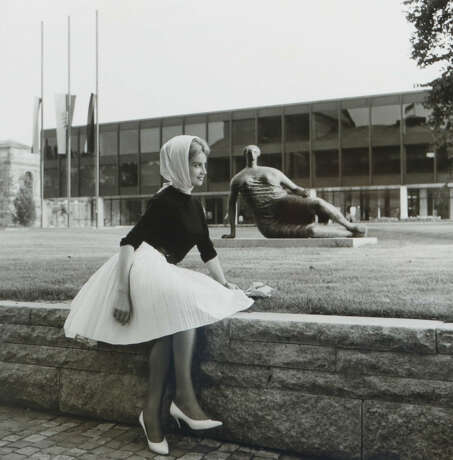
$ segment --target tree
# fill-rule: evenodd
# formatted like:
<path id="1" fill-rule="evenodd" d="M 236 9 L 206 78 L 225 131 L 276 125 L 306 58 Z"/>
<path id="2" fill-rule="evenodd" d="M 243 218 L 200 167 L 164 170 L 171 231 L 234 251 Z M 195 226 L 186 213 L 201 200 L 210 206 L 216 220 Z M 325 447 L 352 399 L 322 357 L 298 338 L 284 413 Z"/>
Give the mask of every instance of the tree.
<path id="1" fill-rule="evenodd" d="M 33 196 L 33 185 L 30 173 L 26 173 L 22 179 L 16 196 L 13 203 L 15 210 L 13 217 L 14 222 L 24 226 L 28 226 L 32 225 L 36 218 L 36 208 Z"/>
<path id="2" fill-rule="evenodd" d="M 420 85 L 432 88 L 426 105 L 433 111 L 429 121 L 436 134 L 436 145 L 453 146 L 453 4 L 452 0 L 405 0 L 403 5 L 407 6 L 406 18 L 416 28 L 411 38 L 412 49 L 411 56 L 422 69 L 434 65 L 440 69 L 440 76 L 432 81 Z"/>

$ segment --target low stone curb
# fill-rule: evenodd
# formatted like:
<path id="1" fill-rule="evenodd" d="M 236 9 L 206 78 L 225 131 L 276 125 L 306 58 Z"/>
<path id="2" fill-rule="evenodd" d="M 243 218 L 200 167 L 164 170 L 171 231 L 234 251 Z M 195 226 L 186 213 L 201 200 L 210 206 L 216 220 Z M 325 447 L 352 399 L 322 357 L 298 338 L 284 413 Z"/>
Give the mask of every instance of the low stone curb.
<path id="1" fill-rule="evenodd" d="M 215 248 L 248 248 L 255 247 L 278 248 L 308 247 L 325 248 L 356 248 L 368 245 L 376 245 L 378 241 L 377 237 L 366 237 L 356 238 L 353 237 L 349 238 L 244 238 L 224 239 L 218 238 L 213 240 Z"/>

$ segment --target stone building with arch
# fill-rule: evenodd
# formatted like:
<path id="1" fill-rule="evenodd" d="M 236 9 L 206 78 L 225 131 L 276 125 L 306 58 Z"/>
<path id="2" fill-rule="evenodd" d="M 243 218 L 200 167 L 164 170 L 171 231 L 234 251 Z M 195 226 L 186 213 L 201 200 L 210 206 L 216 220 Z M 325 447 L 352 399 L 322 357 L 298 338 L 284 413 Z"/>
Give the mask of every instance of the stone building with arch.
<path id="1" fill-rule="evenodd" d="M 36 211 L 36 218 L 32 226 L 40 226 L 41 207 L 40 192 L 40 157 L 39 153 L 32 153 L 30 147 L 24 144 L 11 140 L 0 141 L 0 227 L 10 226 L 14 225 L 14 200 L 20 187 L 26 186 L 31 188 Z"/>

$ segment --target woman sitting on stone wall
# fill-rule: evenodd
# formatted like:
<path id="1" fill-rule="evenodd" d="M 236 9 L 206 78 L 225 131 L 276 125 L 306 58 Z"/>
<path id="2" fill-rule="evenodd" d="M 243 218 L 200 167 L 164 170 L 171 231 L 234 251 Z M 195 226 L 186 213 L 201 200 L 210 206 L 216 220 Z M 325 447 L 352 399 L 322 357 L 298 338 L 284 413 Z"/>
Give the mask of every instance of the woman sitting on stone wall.
<path id="1" fill-rule="evenodd" d="M 206 142 L 198 137 L 183 135 L 172 138 L 161 148 L 160 171 L 167 183 L 150 201 L 144 215 L 121 242 L 120 252 L 107 261 L 86 283 L 75 298 L 65 325 L 66 337 L 84 337 L 113 344 L 129 344 L 152 341 L 149 359 L 149 382 L 145 405 L 139 417 L 151 451 L 168 455 L 169 449 L 160 424 L 161 405 L 170 364 L 173 356 L 175 370 L 176 390 L 169 411 L 178 423 L 182 420 L 195 430 L 209 429 L 222 425 L 220 421 L 209 419 L 198 403 L 191 377 L 191 366 L 196 336 L 195 328 L 212 323 L 249 307 L 253 301 L 234 285 L 226 280 L 216 252 L 211 241 L 203 210 L 199 201 L 190 195 L 193 187 L 202 185 L 206 175 L 206 164 L 209 148 Z M 195 244 L 212 277 L 176 266 Z"/>

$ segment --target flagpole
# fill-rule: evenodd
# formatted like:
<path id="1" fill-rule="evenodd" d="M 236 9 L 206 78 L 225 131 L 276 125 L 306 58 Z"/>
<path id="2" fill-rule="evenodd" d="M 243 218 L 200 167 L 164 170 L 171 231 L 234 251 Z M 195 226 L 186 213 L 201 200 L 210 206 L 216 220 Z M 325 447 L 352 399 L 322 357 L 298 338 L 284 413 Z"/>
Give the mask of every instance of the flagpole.
<path id="1" fill-rule="evenodd" d="M 99 158 L 100 150 L 99 115 L 99 42 L 98 19 L 98 10 L 96 10 L 96 86 L 95 109 L 96 132 L 95 137 L 95 152 L 96 160 L 95 183 L 96 205 L 96 228 L 102 226 L 101 217 L 103 221 L 103 213 L 101 213 L 101 208 L 99 192 L 100 168 L 100 162 Z"/>
<path id="2" fill-rule="evenodd" d="M 41 119 L 40 144 L 40 190 L 41 212 L 41 228 L 45 227 L 44 226 L 44 82 L 43 84 L 44 76 L 44 23 L 45 22 L 41 21 L 41 105 L 40 109 Z"/>
<path id="3" fill-rule="evenodd" d="M 71 106 L 70 75 L 71 69 L 70 65 L 71 61 L 70 56 L 70 16 L 68 16 L 67 44 L 68 48 L 68 90 L 66 98 L 66 114 L 67 118 L 66 141 L 67 169 L 67 225 L 69 229 L 71 226 Z"/>

